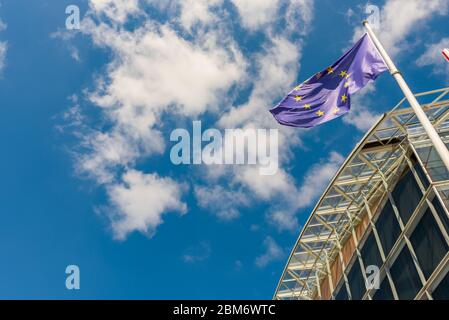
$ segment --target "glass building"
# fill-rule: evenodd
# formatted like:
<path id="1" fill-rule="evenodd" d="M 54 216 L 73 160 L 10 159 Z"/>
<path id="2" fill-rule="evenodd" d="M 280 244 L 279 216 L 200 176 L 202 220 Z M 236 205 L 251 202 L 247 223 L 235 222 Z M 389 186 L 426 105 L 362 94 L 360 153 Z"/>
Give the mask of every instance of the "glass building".
<path id="1" fill-rule="evenodd" d="M 275 293 L 274 299 L 326 300 L 331 299 L 339 300 L 358 299 L 372 300 L 415 299 L 425 300 L 436 299 L 449 299 L 449 173 L 442 163 L 431 142 L 404 98 L 392 111 L 384 115 L 364 137 L 342 166 L 316 205 L 300 235 L 289 258 Z M 449 88 L 416 95 L 423 108 L 444 141 L 449 145 Z"/>

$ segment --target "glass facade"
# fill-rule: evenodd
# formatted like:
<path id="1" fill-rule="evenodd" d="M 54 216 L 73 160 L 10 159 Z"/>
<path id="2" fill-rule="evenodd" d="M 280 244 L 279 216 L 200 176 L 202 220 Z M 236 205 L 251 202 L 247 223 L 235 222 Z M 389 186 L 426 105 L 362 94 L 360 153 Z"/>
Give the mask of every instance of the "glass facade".
<path id="1" fill-rule="evenodd" d="M 324 299 L 347 300 L 449 299 L 449 175 L 413 113 L 408 108 L 402 109 L 402 102 L 378 122 L 351 154 L 324 193 L 302 231 L 284 271 L 274 297 L 276 299 Z M 441 100 L 445 95 L 449 96 L 449 88 L 418 95 L 421 100 L 429 99 L 426 112 L 444 141 L 449 145 L 449 100 Z"/>
<path id="2" fill-rule="evenodd" d="M 346 272 L 347 278 L 342 278 L 341 282 L 348 282 L 348 286 L 342 285 L 335 299 L 364 299 L 382 300 L 403 299 L 408 300 L 417 298 L 418 293 L 424 291 L 421 295 L 425 298 L 440 299 L 449 298 L 449 273 L 435 290 L 426 289 L 427 283 L 435 272 L 440 272 L 437 268 L 449 252 L 449 244 L 447 236 L 449 221 L 447 213 L 443 208 L 443 204 L 435 194 L 424 172 L 416 158 L 412 158 L 414 166 L 406 168 L 393 190 L 387 195 L 388 199 L 380 211 L 372 229 L 366 233 L 364 243 L 359 248 L 360 256 L 354 253 L 355 264 Z M 359 261 L 365 266 L 376 266 L 383 271 L 384 278 L 379 281 L 380 285 L 376 291 L 375 287 L 370 291 L 365 284 Z M 375 241 L 377 232 L 379 241 Z M 384 254 L 384 258 L 381 257 L 381 250 Z"/>

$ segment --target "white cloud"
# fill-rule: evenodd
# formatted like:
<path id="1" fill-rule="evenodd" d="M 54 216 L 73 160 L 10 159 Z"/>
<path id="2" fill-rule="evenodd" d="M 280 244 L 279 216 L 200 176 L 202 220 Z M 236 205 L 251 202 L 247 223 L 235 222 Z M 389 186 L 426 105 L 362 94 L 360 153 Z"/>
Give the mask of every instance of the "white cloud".
<path id="1" fill-rule="evenodd" d="M 6 23 L 4 23 L 0 18 L 0 31 L 2 31 L 6 30 L 7 26 Z"/>
<path id="2" fill-rule="evenodd" d="M 89 26 L 83 31 L 91 35 L 96 44 L 111 49 L 115 56 L 109 66 L 107 75 L 98 80 L 97 89 L 90 96 L 91 101 L 100 106 L 113 126 L 108 132 L 95 132 L 86 138 L 86 143 L 92 153 L 83 155 L 80 165 L 81 170 L 99 177 L 102 184 L 114 177 L 108 169 L 113 168 L 118 165 L 124 166 L 129 165 L 139 158 L 163 152 L 164 144 L 159 128 L 161 128 L 161 118 L 164 112 L 170 112 L 187 116 L 199 115 L 207 109 L 212 110 L 226 100 L 225 94 L 230 87 L 243 76 L 245 66 L 242 58 L 231 42 L 221 47 L 217 42 L 216 35 L 208 35 L 194 43 L 186 41 L 168 26 L 148 23 L 132 32 L 114 28 L 103 24 L 94 24 L 92 20 L 83 24 Z"/>
<path id="3" fill-rule="evenodd" d="M 314 0 L 290 0 L 289 4 L 286 11 L 286 19 L 289 31 L 293 33 L 299 31 L 300 34 L 305 34 L 309 31 L 314 15 Z M 297 22 L 300 21 L 300 23 Z"/>
<path id="4" fill-rule="evenodd" d="M 105 185 L 110 196 L 110 202 L 120 213 L 119 220 L 114 216 L 113 227 L 116 237 L 121 239 L 134 230 L 151 234 L 162 220 L 160 218 L 166 210 L 175 209 L 182 211 L 180 199 L 182 191 L 172 179 L 151 175 L 142 176 L 132 169 L 137 162 L 165 151 L 165 145 L 162 133 L 165 124 L 162 118 L 168 114 L 178 117 L 196 117 L 206 111 L 215 112 L 227 103 L 229 90 L 237 83 L 245 80 L 247 64 L 233 38 L 229 36 L 223 26 L 215 24 L 214 5 L 220 4 L 222 0 L 186 2 L 178 1 L 168 4 L 153 0 L 138 1 L 114 0 L 101 1 L 90 0 L 89 5 L 90 10 L 82 22 L 82 34 L 89 36 L 95 45 L 107 49 L 112 55 L 105 73 L 96 78 L 96 86 L 86 97 L 102 111 L 104 122 L 96 127 L 80 127 L 81 150 L 77 157 L 77 169 L 82 174 L 94 178 L 97 183 Z M 142 3 L 153 5 L 155 9 L 174 10 L 166 22 L 144 19 L 131 28 L 125 26 L 130 17 L 140 16 L 148 17 Z M 151 204 L 142 197 L 144 190 L 158 194 L 167 192 L 167 198 L 162 199 L 161 205 L 153 209 L 144 209 L 144 205 Z M 175 27 L 177 22 L 193 33 L 193 37 L 187 37 Z M 142 203 L 137 208 L 123 203 L 128 198 Z M 120 177 L 122 171 L 128 172 Z M 157 200 L 150 195 L 148 199 Z M 228 216 L 233 212 L 228 210 Z"/>
<path id="5" fill-rule="evenodd" d="M 179 17 L 180 22 L 185 29 L 190 30 L 197 24 L 200 23 L 208 25 L 209 24 L 218 22 L 218 18 L 212 11 L 213 8 L 223 2 L 223 0 L 179 0 L 179 5 L 181 9 L 180 18 Z"/>
<path id="6" fill-rule="evenodd" d="M 206 187 L 202 186 L 195 186 L 195 195 L 199 205 L 201 207 L 208 210 L 222 220 L 227 221 L 233 220 L 239 217 L 238 207 L 245 207 L 249 205 L 249 201 L 246 195 L 241 192 L 231 192 L 222 187 L 217 185 L 217 186 Z"/>
<path id="7" fill-rule="evenodd" d="M 251 30 L 254 30 L 264 26 L 271 22 L 277 18 L 277 13 L 280 0 L 231 0 L 238 10 L 239 11 L 240 17 L 244 26 Z"/>
<path id="8" fill-rule="evenodd" d="M 127 19 L 131 15 L 135 15 L 139 13 L 139 0 L 90 0 L 89 4 L 91 9 L 98 15 L 105 15 L 109 19 L 115 22 L 123 24 Z"/>
<path id="9" fill-rule="evenodd" d="M 279 231 L 287 230 L 292 232 L 296 232 L 296 233 L 300 231 L 298 220 L 296 216 L 296 211 L 290 207 L 285 207 L 287 208 L 275 209 L 268 213 L 268 218 L 269 222 L 275 226 Z"/>
<path id="10" fill-rule="evenodd" d="M 0 72 L 2 71 L 5 66 L 5 63 L 7 51 L 8 46 L 6 41 L 2 41 L 4 42 L 0 42 Z M 6 23 L 4 23 L 0 18 L 0 31 L 2 31 L 6 29 L 7 27 Z"/>
<path id="11" fill-rule="evenodd" d="M 350 124 L 356 127 L 359 131 L 365 132 L 368 130 L 378 121 L 381 114 L 375 110 L 371 110 L 368 106 L 370 105 L 371 98 L 369 95 L 375 91 L 374 83 L 370 83 L 359 92 L 351 97 L 351 111 L 342 117 L 343 122 Z"/>
<path id="12" fill-rule="evenodd" d="M 186 249 L 185 252 L 182 257 L 183 261 L 190 264 L 195 263 L 201 262 L 207 260 L 210 256 L 212 251 L 210 246 L 207 242 L 202 242 L 196 246 L 192 246 Z"/>
<path id="13" fill-rule="evenodd" d="M 295 189 L 294 179 L 284 170 L 280 170 L 274 175 L 260 175 L 258 167 L 254 166 L 248 167 L 235 167 L 234 175 L 234 181 L 238 182 L 242 184 L 256 195 L 260 199 L 267 201 L 280 196 L 284 198 L 290 196 L 290 192 Z"/>
<path id="14" fill-rule="evenodd" d="M 5 42 L 0 42 L 0 71 L 4 69 L 5 64 L 7 49 L 7 43 Z"/>
<path id="15" fill-rule="evenodd" d="M 344 160 L 343 156 L 336 152 L 331 152 L 328 158 L 322 160 L 317 164 L 311 167 L 305 175 L 301 186 L 298 191 L 298 208 L 303 208 L 312 205 L 323 192 L 334 176 Z"/>
<path id="16" fill-rule="evenodd" d="M 239 260 L 236 260 L 234 264 L 234 270 L 238 272 L 239 270 L 240 272 L 243 267 L 243 263 Z"/>
<path id="17" fill-rule="evenodd" d="M 264 242 L 265 252 L 256 258 L 255 262 L 256 266 L 260 267 L 261 268 L 267 266 L 269 263 L 283 259 L 285 254 L 284 251 L 276 242 L 272 237 L 269 236 L 265 238 Z"/>
<path id="18" fill-rule="evenodd" d="M 139 156 L 162 151 L 164 146 L 156 127 L 164 111 L 194 115 L 202 112 L 208 107 L 213 108 L 220 103 L 220 98 L 229 87 L 242 76 L 244 65 L 240 55 L 231 47 L 220 47 L 213 36 L 209 36 L 198 43 L 191 43 L 178 36 L 169 26 L 148 24 L 132 32 L 121 30 L 102 24 L 94 24 L 91 20 L 85 32 L 93 36 L 94 43 L 109 48 L 114 54 L 114 59 L 110 64 L 107 76 L 98 80 L 98 89 L 91 96 L 91 100 L 102 107 L 107 116 L 114 124 L 113 132 L 107 134 L 95 133 L 94 142 L 99 139 L 108 141 L 110 146 L 118 149 L 117 153 L 128 150 L 123 156 L 102 157 L 105 153 L 94 145 L 92 158 L 99 158 L 97 162 L 102 163 L 102 158 L 108 162 L 116 160 L 117 164 L 124 165 Z M 132 141 L 124 148 L 123 141 Z"/>
<path id="19" fill-rule="evenodd" d="M 424 1 L 420 0 L 388 0 L 383 8 L 381 15 L 381 29 L 380 33 L 386 46 L 390 49 L 393 55 L 408 46 L 404 40 L 413 30 L 418 31 L 417 27 L 421 23 L 431 19 L 436 15 L 446 14 L 447 12 L 449 1 L 447 0 L 428 0 Z"/>
<path id="20" fill-rule="evenodd" d="M 185 40 L 167 25 L 147 24 L 133 32 L 120 31 L 101 25 L 92 30 L 92 35 L 96 43 L 112 49 L 116 57 L 110 66 L 106 87 L 93 98 L 100 106 L 107 107 L 122 106 L 122 114 L 117 115 L 124 121 L 135 120 L 138 106 L 148 118 L 144 126 L 153 126 L 157 119 L 156 115 L 172 105 L 177 106 L 177 110 L 187 115 L 197 115 L 205 111 L 207 107 L 215 108 L 220 102 L 223 93 L 244 75 L 244 63 L 240 55 L 230 42 L 228 47 L 222 47 L 217 34 L 210 34 L 194 43 Z M 123 119 L 129 116 L 133 119 Z M 143 115 L 138 113 L 139 119 Z"/>
<path id="21" fill-rule="evenodd" d="M 417 63 L 418 66 L 432 66 L 435 74 L 445 75 L 448 80 L 449 78 L 449 63 L 445 59 L 442 54 L 442 50 L 445 48 L 449 48 L 449 37 L 441 39 L 438 43 L 431 44 L 427 47 L 426 51 L 418 58 Z"/>
<path id="22" fill-rule="evenodd" d="M 380 29 L 377 33 L 383 44 L 386 48 L 390 55 L 394 56 L 400 52 L 405 51 L 408 47 L 407 37 L 411 34 L 420 30 L 419 25 L 427 22 L 437 15 L 443 15 L 447 14 L 449 4 L 449 0 L 387 0 L 381 10 Z M 359 39 L 362 33 L 364 33 L 364 28 L 360 27 L 355 30 L 354 39 L 355 41 Z"/>
<path id="23" fill-rule="evenodd" d="M 234 210 L 246 206 L 246 203 L 241 203 L 243 192 L 250 203 L 256 201 L 270 203 L 270 208 L 266 214 L 268 222 L 273 225 L 280 231 L 298 231 L 299 225 L 297 215 L 300 209 L 312 206 L 325 189 L 338 170 L 344 160 L 343 156 L 336 152 L 331 152 L 327 157 L 319 160 L 316 165 L 310 167 L 306 173 L 300 185 L 296 184 L 295 179 L 284 169 L 280 169 L 274 176 L 263 176 L 258 173 L 258 166 L 234 166 L 223 172 L 221 178 L 226 177 L 231 186 L 228 190 L 223 187 L 215 188 L 215 184 L 219 181 L 218 177 L 209 178 L 210 186 L 198 190 L 197 197 L 202 207 L 213 208 L 207 200 L 217 205 L 216 211 L 221 207 L 225 216 L 227 212 L 232 219 L 237 214 Z"/>
<path id="24" fill-rule="evenodd" d="M 286 191 L 288 196 L 286 198 L 287 202 L 283 204 L 280 208 L 269 213 L 269 220 L 280 230 L 284 230 L 297 231 L 298 227 L 298 221 L 296 215 L 297 211 L 303 208 L 312 206 L 328 185 L 340 167 L 344 160 L 343 156 L 336 152 L 331 152 L 328 157 L 329 158 L 322 159 L 315 165 L 309 168 L 305 174 L 302 183 L 299 187 L 291 186 Z"/>
<path id="25" fill-rule="evenodd" d="M 79 50 L 77 46 L 71 43 L 71 42 L 78 34 L 79 33 L 74 30 L 68 30 L 64 28 L 60 28 L 59 30 L 50 34 L 50 37 L 54 39 L 59 39 L 65 41 L 69 52 L 71 57 L 76 61 L 81 63 L 81 59 Z"/>
<path id="26" fill-rule="evenodd" d="M 159 225 L 163 222 L 162 215 L 168 211 L 173 211 L 185 213 L 187 209 L 186 205 L 180 200 L 182 191 L 182 186 L 168 178 L 162 178 L 155 174 L 147 174 L 134 170 L 130 170 L 123 175 L 123 182 L 109 186 L 107 190 L 112 205 L 115 212 L 109 215 L 112 220 L 112 227 L 116 238 L 122 240 L 126 238 L 128 234 L 136 230 L 149 236 L 153 235 Z"/>
<path id="27" fill-rule="evenodd" d="M 256 31 L 261 30 L 269 34 L 276 29 L 275 25 L 281 23 L 285 23 L 285 28 L 281 31 L 285 35 L 303 35 L 308 32 L 310 26 L 313 19 L 314 9 L 314 0 L 231 0 L 237 9 L 243 26 L 251 31 Z"/>
<path id="28" fill-rule="evenodd" d="M 79 155 L 77 167 L 81 174 L 86 174 L 90 177 L 96 179 L 98 183 L 103 184 L 114 182 L 116 168 L 132 165 L 135 160 L 140 154 L 137 143 L 133 139 L 126 134 L 114 129 L 113 131 L 104 133 L 96 131 L 82 138 L 84 146 L 89 151 Z M 162 140 L 156 132 L 153 136 L 154 146 L 158 146 L 162 144 Z"/>
<path id="29" fill-rule="evenodd" d="M 353 99 L 352 105 L 351 112 L 343 117 L 343 122 L 350 124 L 356 127 L 360 132 L 365 132 L 371 128 L 375 124 L 378 119 L 379 121 L 380 114 L 376 114 L 365 105 L 361 104 L 363 99 L 359 98 L 360 99 Z M 364 97 L 367 99 L 369 98 Z M 356 102 L 359 101 L 359 103 Z"/>

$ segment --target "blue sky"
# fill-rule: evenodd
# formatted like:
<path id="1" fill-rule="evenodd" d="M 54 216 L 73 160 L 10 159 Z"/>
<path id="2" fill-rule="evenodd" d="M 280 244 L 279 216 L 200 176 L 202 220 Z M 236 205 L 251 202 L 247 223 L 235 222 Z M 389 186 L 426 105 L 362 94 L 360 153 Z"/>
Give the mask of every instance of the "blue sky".
<path id="1" fill-rule="evenodd" d="M 351 114 L 314 129 L 306 130 L 279 127 L 267 111 L 296 84 L 335 61 L 360 33 L 360 21 L 364 19 L 366 3 L 361 1 L 297 0 L 130 1 L 0 0 L 0 142 L 3 151 L 0 162 L 2 176 L 0 210 L 0 298 L 101 298 L 198 299 L 231 298 L 266 299 L 271 298 L 291 248 L 317 199 L 344 159 L 376 118 L 395 104 L 402 97 L 393 80 L 385 73 L 375 84 L 354 97 Z M 447 86 L 449 67 L 439 52 L 449 45 L 448 0 L 388 0 L 371 2 L 380 8 L 380 36 L 414 91 L 419 92 Z M 191 130 L 192 120 L 201 120 L 204 128 L 279 128 L 281 137 L 279 173 L 273 177 L 261 177 L 254 166 L 174 166 L 170 161 L 170 132 L 177 127 Z M 65 288 L 65 267 L 71 264 L 79 265 L 81 272 L 81 290 L 71 292 Z M 82 21 L 81 30 L 65 30 L 66 6 L 79 5 Z"/>

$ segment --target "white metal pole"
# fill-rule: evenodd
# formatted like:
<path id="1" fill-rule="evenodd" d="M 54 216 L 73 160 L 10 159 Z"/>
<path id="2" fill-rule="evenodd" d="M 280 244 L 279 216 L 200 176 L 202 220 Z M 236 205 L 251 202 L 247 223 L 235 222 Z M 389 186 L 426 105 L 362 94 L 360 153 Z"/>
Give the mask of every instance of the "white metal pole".
<path id="1" fill-rule="evenodd" d="M 364 21 L 363 23 L 371 39 L 387 65 L 392 75 L 398 83 L 410 105 L 414 111 L 418 119 L 427 133 L 437 152 L 449 172 L 449 151 L 434 127 L 423 110 L 416 98 L 400 73 L 373 31 L 368 21 Z"/>

